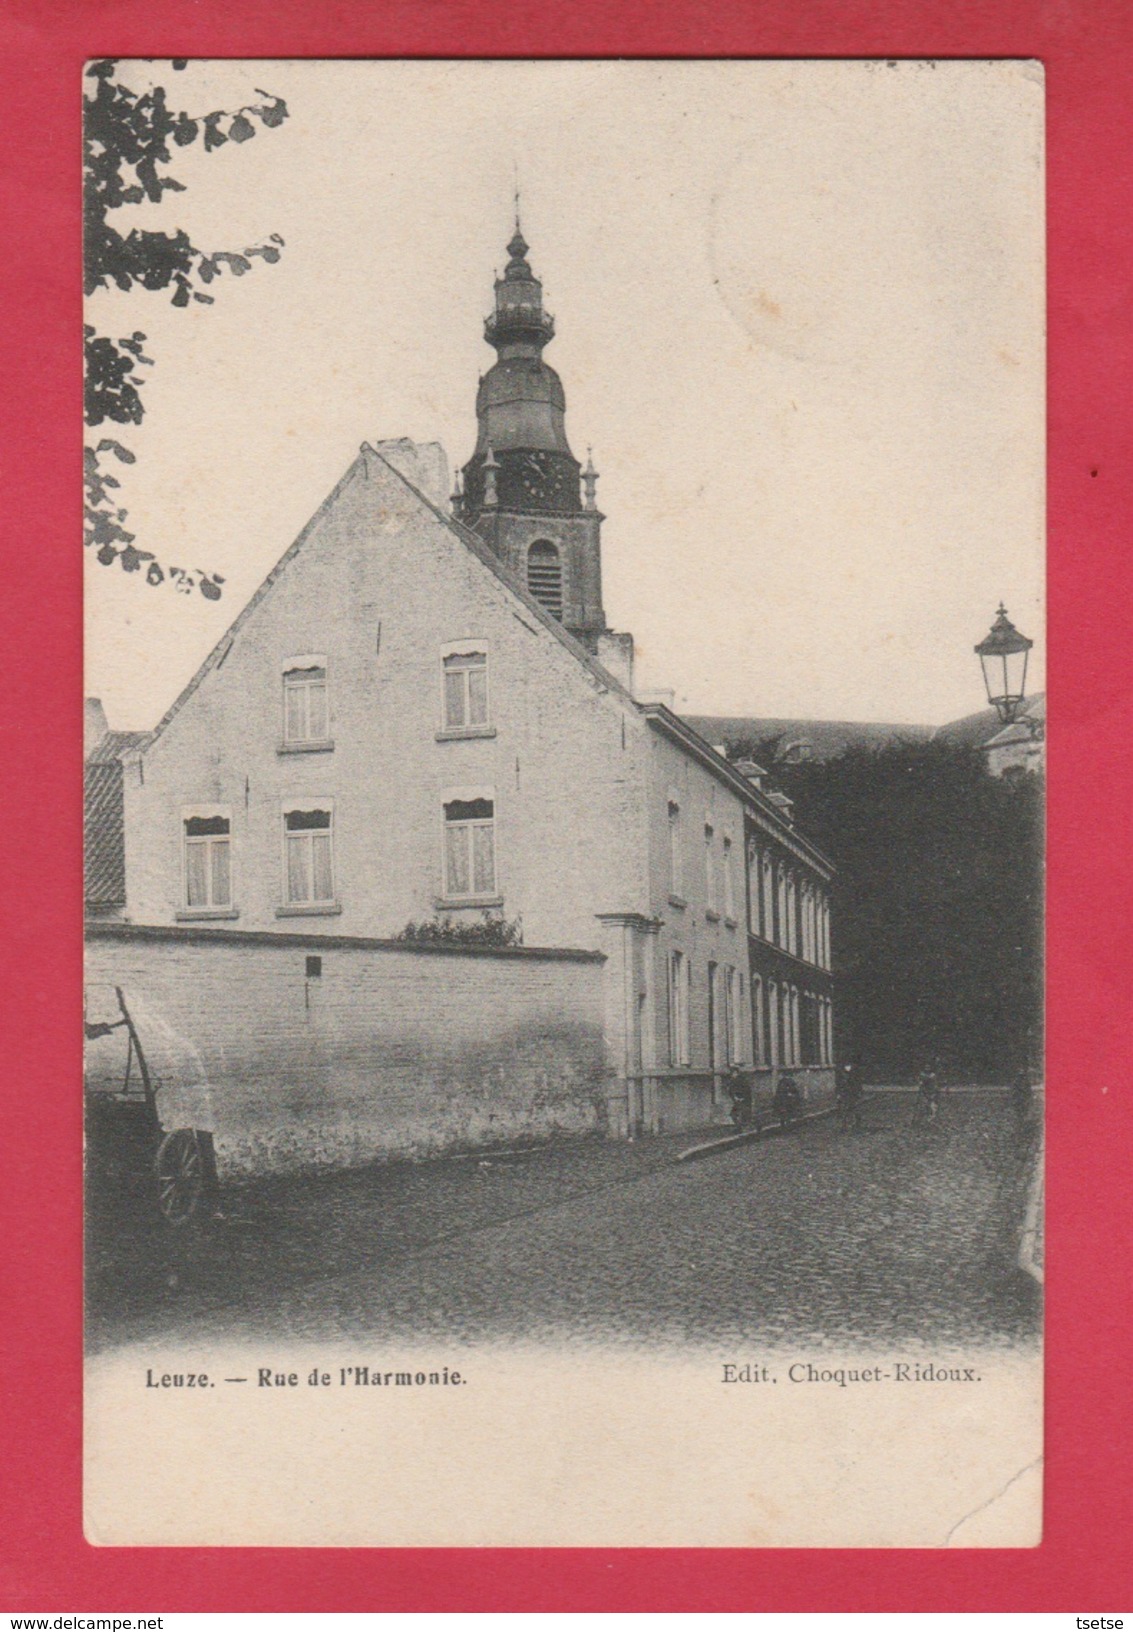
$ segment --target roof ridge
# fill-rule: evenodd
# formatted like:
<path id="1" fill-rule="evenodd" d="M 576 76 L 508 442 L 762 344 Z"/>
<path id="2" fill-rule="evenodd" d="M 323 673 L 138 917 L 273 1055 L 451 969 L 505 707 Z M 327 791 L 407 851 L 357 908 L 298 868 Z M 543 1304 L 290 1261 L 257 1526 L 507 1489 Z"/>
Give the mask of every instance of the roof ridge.
<path id="1" fill-rule="evenodd" d="M 229 648 L 238 631 L 309 538 L 312 531 L 362 466 L 365 475 L 367 457 L 376 458 L 404 484 L 417 500 L 464 543 L 522 603 L 527 610 L 575 656 L 606 689 L 615 691 L 633 705 L 635 701 L 626 688 L 554 619 L 540 605 L 502 563 L 479 536 L 447 514 L 399 468 L 366 440 L 344 473 L 226 628 L 169 708 L 152 729 L 137 734 L 139 739 L 132 747 L 143 753 L 157 740 Z"/>
<path id="2" fill-rule="evenodd" d="M 339 480 L 326 496 L 241 609 L 231 621 L 193 675 L 155 726 L 144 735 L 148 740 L 139 746 L 148 750 L 199 686 L 212 667 L 225 655 L 239 628 L 272 587 L 285 568 L 303 546 L 316 524 L 343 490 L 364 456 L 360 450 Z"/>
<path id="3" fill-rule="evenodd" d="M 609 671 L 556 619 L 551 616 L 478 534 L 441 508 L 396 465 L 368 443 L 362 443 L 363 454 L 371 453 L 397 475 L 406 487 L 500 580 L 565 648 L 569 651 L 607 688 L 615 691 L 636 708 L 639 704 L 630 691 Z"/>

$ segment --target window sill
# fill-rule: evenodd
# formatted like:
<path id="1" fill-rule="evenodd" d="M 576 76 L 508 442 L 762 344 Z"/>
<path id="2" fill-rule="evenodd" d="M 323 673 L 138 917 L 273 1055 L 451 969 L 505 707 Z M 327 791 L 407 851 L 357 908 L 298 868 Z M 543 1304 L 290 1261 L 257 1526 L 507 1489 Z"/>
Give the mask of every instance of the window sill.
<path id="1" fill-rule="evenodd" d="M 476 725 L 467 727 L 447 728 L 437 731 L 435 737 L 436 742 L 442 742 L 472 739 L 486 739 L 495 738 L 497 733 L 495 727 L 491 725 Z"/>
<path id="2" fill-rule="evenodd" d="M 335 746 L 334 739 L 314 739 L 305 741 L 284 741 L 279 743 L 277 747 L 277 754 L 282 755 L 329 752 L 333 750 Z"/>
<path id="3" fill-rule="evenodd" d="M 687 900 L 678 894 L 671 892 L 668 896 L 668 903 L 675 908 L 683 910 L 687 907 Z"/>
<path id="4" fill-rule="evenodd" d="M 468 908 L 502 908 L 504 904 L 503 895 L 484 895 L 454 898 L 450 897 L 434 897 L 434 908 L 443 911 L 450 911 Z"/>
<path id="5" fill-rule="evenodd" d="M 236 920 L 239 916 L 239 910 L 235 908 L 192 908 L 176 910 L 175 915 L 175 922 L 190 922 L 224 920 Z"/>
<path id="6" fill-rule="evenodd" d="M 276 917 L 304 917 L 337 915 L 342 913 L 342 906 L 338 901 L 321 903 L 303 904 L 292 904 L 277 906 L 275 910 Z"/>
<path id="7" fill-rule="evenodd" d="M 706 909 L 705 916 L 707 921 L 714 923 L 720 922 L 720 913 L 714 909 Z"/>

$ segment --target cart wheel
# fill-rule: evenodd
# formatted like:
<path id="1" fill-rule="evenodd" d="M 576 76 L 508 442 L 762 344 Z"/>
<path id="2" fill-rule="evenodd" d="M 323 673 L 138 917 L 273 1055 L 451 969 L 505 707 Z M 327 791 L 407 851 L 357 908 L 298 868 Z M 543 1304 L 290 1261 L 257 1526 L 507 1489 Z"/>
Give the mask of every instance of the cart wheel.
<path id="1" fill-rule="evenodd" d="M 196 1210 L 203 1192 L 204 1182 L 202 1157 L 196 1134 L 193 1129 L 181 1128 L 168 1133 L 163 1139 L 156 1154 L 154 1166 L 158 1188 L 158 1206 L 165 1219 L 175 1227 L 185 1224 Z"/>

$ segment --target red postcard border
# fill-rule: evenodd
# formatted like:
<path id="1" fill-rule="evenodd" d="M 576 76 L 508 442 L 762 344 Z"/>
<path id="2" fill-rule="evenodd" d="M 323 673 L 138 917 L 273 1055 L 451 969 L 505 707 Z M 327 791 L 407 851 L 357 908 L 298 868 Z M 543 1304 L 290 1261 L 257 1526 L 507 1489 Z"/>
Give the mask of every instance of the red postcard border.
<path id="1" fill-rule="evenodd" d="M 1130 549 L 1133 343 L 1130 64 L 1133 8 L 1117 0 L 778 0 L 713 5 L 579 0 L 564 10 L 344 0 L 317 8 L 306 0 L 110 0 L 11 0 L 0 15 L 3 265 L 7 384 L 1 403 L 5 534 L 0 620 L 9 657 L 1 702 L 10 798 L 18 791 L 28 819 L 8 822 L 0 1217 L 5 1308 L 0 1323 L 0 1611 L 351 1610 L 1121 1610 L 1130 1588 L 1133 1477 L 1128 1386 L 1131 1212 L 1130 1020 L 1122 975 L 1131 968 L 1129 852 L 1133 710 L 1126 627 L 1133 580 Z M 1026 1552 L 94 1549 L 83 1540 L 80 1515 L 80 1145 L 78 1029 L 80 887 L 79 700 L 81 694 L 80 499 L 79 82 L 83 59 L 96 56 L 520 56 L 1033 57 L 1045 63 L 1048 90 L 1050 686 L 1055 702 L 1050 733 L 1048 1406 L 1045 1541 Z"/>

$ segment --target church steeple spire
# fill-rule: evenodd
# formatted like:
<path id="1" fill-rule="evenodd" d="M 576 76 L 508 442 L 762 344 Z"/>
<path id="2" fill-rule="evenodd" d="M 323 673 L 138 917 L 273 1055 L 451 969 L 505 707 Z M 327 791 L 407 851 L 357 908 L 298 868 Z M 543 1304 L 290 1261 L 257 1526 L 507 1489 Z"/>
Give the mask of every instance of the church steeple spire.
<path id="1" fill-rule="evenodd" d="M 599 530 L 602 517 L 594 505 L 592 479 L 587 482 L 587 503 L 583 502 L 581 468 L 570 448 L 565 429 L 565 395 L 558 374 L 543 359 L 543 351 L 555 334 L 554 319 L 544 310 L 542 285 L 528 260 L 529 248 L 518 220 L 518 194 L 516 222 L 503 274 L 494 281 L 494 309 L 485 322 L 485 339 L 497 350 L 497 362 L 480 380 L 476 406 L 478 429 L 476 449 L 465 466 L 461 519 L 479 532 L 556 617 L 591 646 L 606 624 L 602 609 Z"/>
<path id="2" fill-rule="evenodd" d="M 496 349 L 500 359 L 522 356 L 539 357 L 543 348 L 554 336 L 554 319 L 542 309 L 542 284 L 535 276 L 527 259 L 528 245 L 523 236 L 517 215 L 515 232 L 507 247 L 509 257 L 503 276 L 495 280 L 495 310 L 485 321 L 485 337 Z"/>

